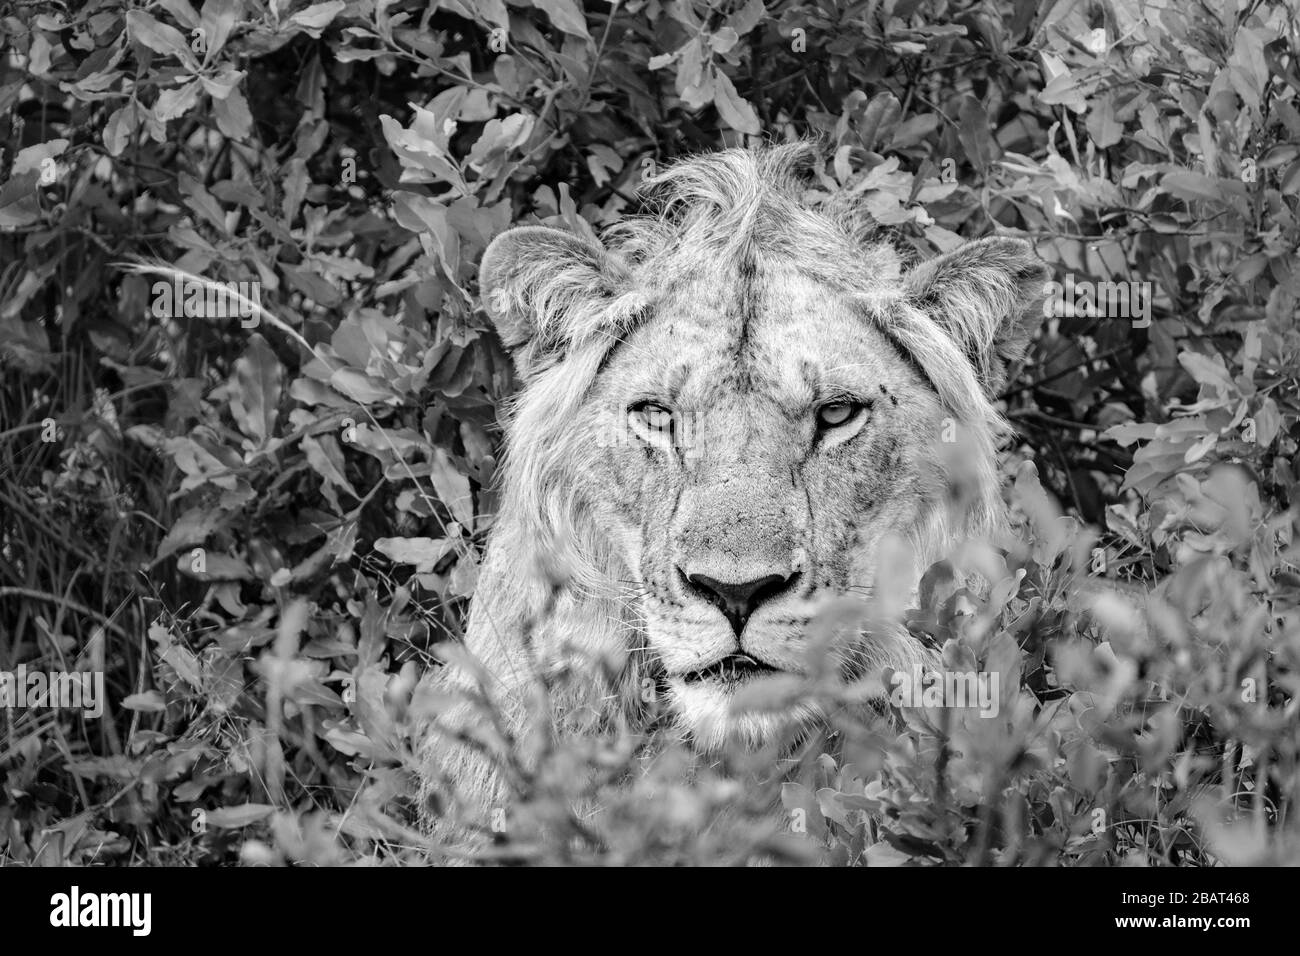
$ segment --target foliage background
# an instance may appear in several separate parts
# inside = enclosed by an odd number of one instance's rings
[[[153,863],[419,861],[430,851],[412,825],[412,691],[434,644],[457,637],[493,512],[499,404],[512,391],[511,368],[476,302],[475,264],[491,238],[512,223],[540,221],[587,234],[637,210],[637,183],[676,156],[722,146],[816,134],[828,148],[816,189],[857,193],[902,249],[919,259],[996,230],[1029,235],[1058,276],[1150,284],[1150,325],[1106,315],[1053,318],[1003,399],[1024,440],[1006,466],[1031,544],[1007,560],[989,600],[953,593],[937,570],[911,625],[944,643],[948,658],[1003,670],[1010,679],[1004,719],[937,727],[906,713],[902,733],[862,726],[774,793],[783,815],[710,768],[681,783],[681,752],[640,763],[626,741],[590,741],[534,778],[494,837],[497,855],[526,860],[736,862],[758,853],[841,863],[1225,863],[1300,861],[1292,804],[1300,790],[1296,709],[1300,651],[1294,536],[1300,119],[1297,11],[1287,2],[832,0],[395,0],[236,0],[13,2],[0,7],[0,369],[0,667],[103,670],[110,706],[100,721],[54,710],[0,710],[0,862]],[[160,310],[142,260],[219,280],[260,282],[260,322]],[[599,820],[572,821],[560,810],[573,763],[639,771]],[[1087,576],[1156,589],[1144,632],[1110,601],[1087,613],[1072,596]]]

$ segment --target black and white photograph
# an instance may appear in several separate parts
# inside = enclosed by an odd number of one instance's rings
[[[1030,868],[1092,872],[1079,911],[1110,939],[1194,930],[1220,946],[1283,915],[1248,871],[1300,862],[1300,4],[1281,0],[10,0],[0,3],[0,884],[36,891],[17,922],[104,940],[162,936],[163,894],[219,869],[289,894],[325,868],[341,888],[409,868],[743,868],[758,886],[785,868],[891,868],[837,887],[870,895],[903,878],[913,893],[989,893]],[[1048,934],[1073,934],[1075,921],[1023,900]],[[414,906],[425,880],[383,878]],[[994,878],[910,872],[980,868]]]

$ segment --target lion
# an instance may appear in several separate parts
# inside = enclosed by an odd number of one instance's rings
[[[803,173],[818,153],[809,143],[714,152],[679,161],[646,183],[651,212],[616,225],[601,241],[540,226],[515,227],[493,239],[481,260],[480,283],[485,310],[515,362],[521,385],[508,414],[501,501],[470,610],[464,648],[433,680],[442,689],[479,687],[496,702],[507,731],[528,736],[528,687],[539,671],[577,660],[615,662],[609,691],[568,710],[586,714],[585,730],[637,718],[637,688],[650,680],[660,689],[677,730],[704,753],[736,740],[753,747],[815,712],[733,714],[730,704],[757,677],[801,673],[809,623],[827,599],[871,594],[881,571],[913,592],[920,574],[958,539],[996,536],[1005,526],[996,451],[1008,428],[994,402],[1040,321],[1046,270],[1026,240],[1000,237],[976,240],[910,268],[853,201],[813,190]],[[482,714],[465,706],[444,710],[423,746],[421,775],[426,796],[452,788],[481,807],[500,799],[502,776],[471,742]],[[930,654],[902,627],[867,633],[844,664],[859,674],[920,669]],[[960,456],[940,435],[961,433]]]

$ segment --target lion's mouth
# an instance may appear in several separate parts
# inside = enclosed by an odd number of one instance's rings
[[[687,673],[685,679],[687,683],[710,681],[725,683],[741,683],[760,676],[781,673],[778,669],[744,654],[732,654],[720,659],[708,667]]]

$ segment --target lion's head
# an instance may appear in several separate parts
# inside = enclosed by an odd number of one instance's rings
[[[621,225],[604,242],[538,226],[513,229],[498,237],[485,252],[480,273],[484,305],[517,363],[522,381],[509,429],[504,502],[471,626],[470,645],[501,664],[515,627],[535,627],[543,596],[537,569],[563,565],[567,607],[545,639],[557,653],[569,641],[585,650],[631,647],[655,664],[683,726],[710,745],[738,727],[726,714],[731,695],[754,674],[802,669],[807,622],[828,596],[870,593],[884,570],[892,582],[909,579],[957,535],[995,530],[1000,515],[994,449],[1004,425],[992,402],[1032,330],[1045,275],[1027,242],[1002,238],[973,242],[906,272],[892,245],[872,240],[851,205],[824,197],[796,175],[808,147],[722,151],[678,163],[650,184],[658,214]],[[905,637],[875,637],[849,658],[859,669],[914,663],[919,653]],[[746,736],[763,737],[769,720],[745,719]]]

